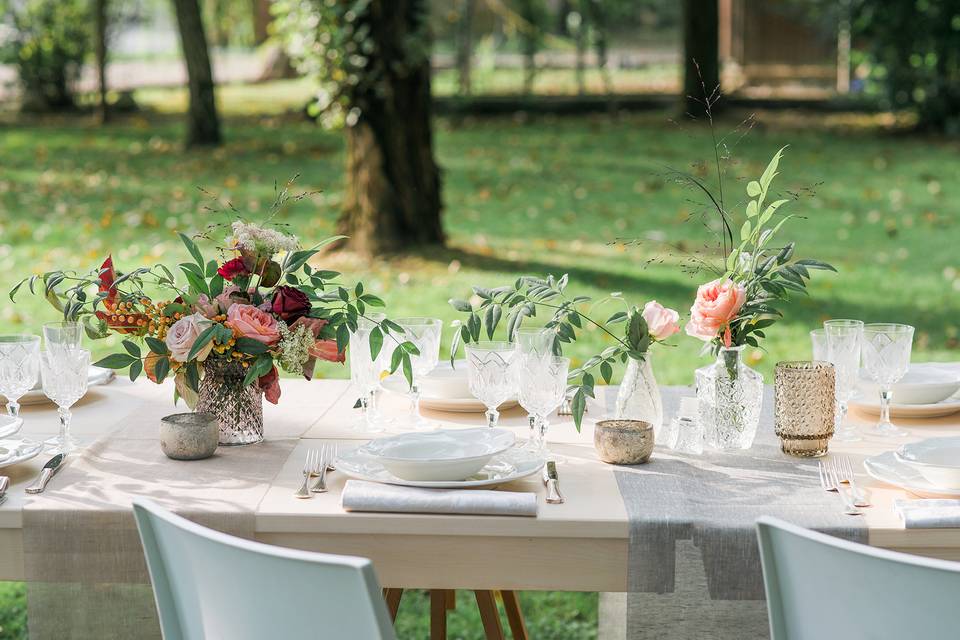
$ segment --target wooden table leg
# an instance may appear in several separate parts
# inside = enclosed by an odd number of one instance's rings
[[[521,611],[518,595],[515,591],[501,591],[501,596],[504,604],[504,608],[511,631],[513,640],[530,640]]]
[[[447,636],[447,590],[434,589],[430,591],[430,640],[446,640]]]
[[[403,591],[401,588],[383,588],[383,597],[385,598],[391,620],[391,621],[395,622],[398,612]]]
[[[505,640],[496,604],[496,600],[493,591],[485,590],[476,590],[475,594],[486,637],[487,640]]]
[[[452,590],[445,590],[446,596],[446,606],[447,610],[455,610],[456,606],[456,591],[451,589]]]

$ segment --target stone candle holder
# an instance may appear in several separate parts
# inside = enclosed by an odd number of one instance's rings
[[[177,460],[197,460],[211,457],[217,448],[219,439],[219,424],[215,415],[208,413],[180,413],[167,416],[161,419],[160,426],[160,443],[162,451],[167,457]]]

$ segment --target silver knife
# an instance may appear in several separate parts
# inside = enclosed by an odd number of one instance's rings
[[[559,480],[555,461],[551,460],[546,463],[544,474],[544,480],[546,487],[546,502],[552,504],[563,504],[565,500],[559,489]]]
[[[60,453],[49,460],[44,466],[36,481],[25,489],[26,493],[37,494],[43,491],[52,477],[59,471],[65,458],[65,454]]]
[[[6,500],[6,492],[9,486],[10,477],[4,476],[0,476],[0,505]]]

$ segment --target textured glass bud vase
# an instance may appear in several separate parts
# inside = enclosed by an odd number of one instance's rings
[[[663,419],[663,409],[660,391],[652,369],[651,357],[648,352],[643,360],[628,359],[628,366],[617,396],[614,417],[619,420],[637,420],[647,422],[653,426],[655,437],[659,437],[661,427]]]
[[[237,361],[217,359],[207,359],[203,365],[204,375],[200,382],[198,399],[195,411],[213,414],[217,418],[219,425],[219,445],[242,445],[258,443],[263,440],[263,392],[257,382],[244,386],[246,371]]]
[[[728,348],[721,348],[714,363],[696,370],[696,382],[699,417],[706,443],[711,447],[721,450],[749,449],[753,442],[758,426],[763,395],[763,377],[742,362],[743,346]]]

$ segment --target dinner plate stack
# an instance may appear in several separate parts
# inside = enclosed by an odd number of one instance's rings
[[[348,476],[365,480],[408,486],[443,488],[487,487],[508,482],[534,474],[541,469],[544,461],[540,455],[517,446],[512,431],[483,427],[464,429],[442,429],[433,431],[407,433],[375,439],[352,451],[343,454],[336,460],[336,468]]]
[[[865,468],[872,477],[926,497],[960,497],[960,437],[930,438],[903,445],[897,450],[869,458],[864,463]]]
[[[956,363],[916,363],[911,365],[904,377],[892,387],[893,396],[890,415],[894,418],[929,418],[947,416],[960,411],[960,366]],[[860,394],[850,402],[850,406],[872,415],[880,415],[879,386],[863,376],[859,383]]]
[[[448,362],[442,362],[429,373],[420,378],[420,407],[440,411],[462,413],[482,413],[486,411],[485,405],[471,394],[468,381],[467,364],[465,360],[458,360],[452,365]],[[404,377],[398,373],[383,379],[382,385],[384,389],[399,394],[408,394],[409,387]],[[511,398],[500,406],[501,410],[518,405],[516,398]]]

